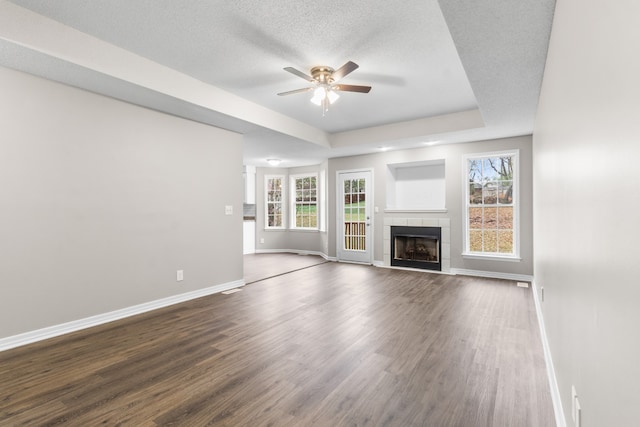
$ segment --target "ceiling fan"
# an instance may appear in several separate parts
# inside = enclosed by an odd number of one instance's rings
[[[284,70],[304,79],[313,84],[312,86],[308,87],[280,93],[277,95],[282,96],[311,91],[315,91],[311,101],[317,105],[322,106],[323,114],[328,110],[328,106],[336,101],[340,97],[337,92],[341,91],[367,93],[371,90],[371,86],[339,84],[338,81],[348,75],[359,67],[356,63],[349,61],[341,67],[336,70],[327,66],[317,66],[310,69],[310,76],[292,67],[285,67]]]

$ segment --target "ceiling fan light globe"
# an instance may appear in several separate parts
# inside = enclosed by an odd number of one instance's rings
[[[311,97],[311,102],[319,106],[321,105],[326,96],[326,91],[324,87],[319,87],[314,90],[314,94],[312,98]]]
[[[332,104],[336,101],[337,101],[340,96],[339,94],[332,90],[328,90],[327,92],[327,96],[330,104]]]

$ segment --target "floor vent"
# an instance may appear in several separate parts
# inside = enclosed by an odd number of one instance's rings
[[[234,288],[226,291],[221,292],[221,293],[226,295],[231,294],[238,292],[239,292],[243,289],[238,288]]]
[[[517,286],[523,288],[528,288],[529,286],[529,284],[525,282],[517,282]]]

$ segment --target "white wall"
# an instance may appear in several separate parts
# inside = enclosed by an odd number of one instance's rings
[[[582,409],[583,427],[620,426],[638,425],[640,400],[640,225],[640,24],[640,3],[636,0],[558,0],[534,135],[535,276],[538,288],[545,287],[545,300],[542,306],[552,356],[567,424],[571,425],[571,386],[575,385]]]
[[[0,338],[80,319],[187,292],[242,279],[242,139],[240,135],[166,115],[4,68],[0,70]],[[184,269],[184,281],[176,282],[176,269]],[[224,215],[224,205],[233,205],[234,215]]]

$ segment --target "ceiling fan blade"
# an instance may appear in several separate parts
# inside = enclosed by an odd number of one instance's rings
[[[335,81],[337,81],[341,79],[355,70],[359,67],[357,64],[351,61],[348,61],[348,62],[338,69],[333,72],[331,76],[331,78]]]
[[[341,91],[357,92],[362,93],[367,93],[371,90],[371,86],[352,85],[340,84],[332,87],[334,90]]]
[[[314,79],[306,74],[292,67],[285,67],[284,70],[289,72],[310,82],[314,82]]]
[[[279,93],[276,95],[282,96],[291,95],[293,94],[306,92],[310,91],[314,89],[313,87],[309,87],[307,88],[297,89],[295,90]]]

